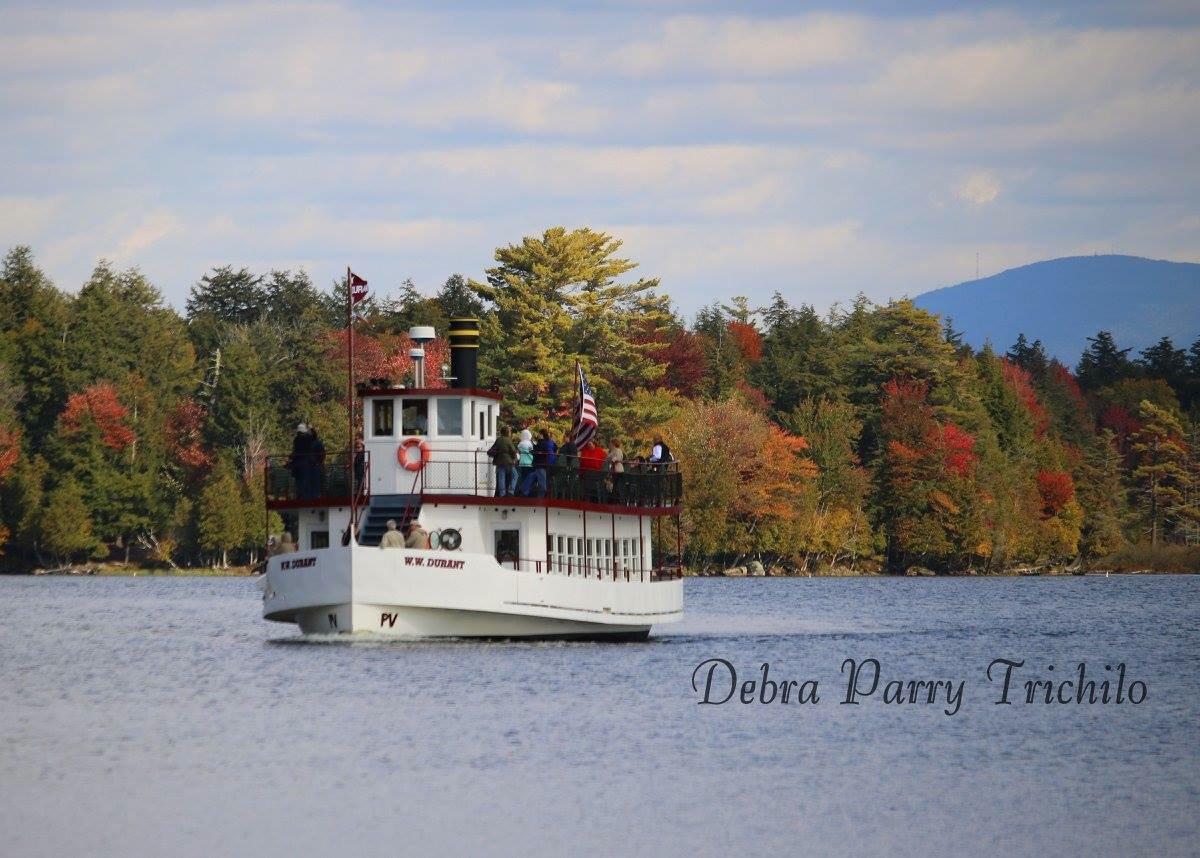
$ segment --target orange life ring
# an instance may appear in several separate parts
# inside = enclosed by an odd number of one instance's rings
[[[413,472],[420,471],[430,459],[430,448],[427,441],[417,438],[409,438],[400,444],[397,450],[397,457],[399,464],[409,471]],[[408,455],[408,450],[418,449],[418,454],[415,458]]]

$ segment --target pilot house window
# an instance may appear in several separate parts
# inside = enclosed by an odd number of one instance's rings
[[[393,436],[393,426],[394,408],[392,400],[373,400],[373,413],[372,436]]]
[[[424,399],[403,399],[401,435],[428,435],[428,400]]]
[[[461,399],[442,399],[436,400],[437,418],[437,431],[439,436],[461,436],[463,432],[463,423],[462,416],[463,404]]]

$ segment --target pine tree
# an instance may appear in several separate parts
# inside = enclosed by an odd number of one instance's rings
[[[1086,565],[1095,558],[1111,554],[1120,548],[1124,541],[1122,529],[1126,517],[1125,492],[1121,477],[1121,458],[1112,432],[1104,431],[1084,448],[1084,457],[1076,473],[1076,483],[1083,515],[1080,545],[1081,558]]]
[[[245,509],[239,484],[227,462],[221,458],[210,474],[201,493],[197,513],[197,527],[200,548],[214,553],[214,562],[218,557],[221,568],[228,568],[228,552],[244,543],[247,528],[244,519]]]
[[[1049,368],[1050,360],[1040,340],[1036,340],[1030,345],[1025,335],[1020,333],[1016,342],[1005,355],[1011,362],[1025,370],[1037,381],[1041,381],[1045,376]]]
[[[93,548],[96,542],[92,534],[91,516],[78,483],[69,476],[64,479],[49,494],[38,521],[38,543],[47,551],[61,561]]]
[[[1182,349],[1176,349],[1170,337],[1163,336],[1155,345],[1141,351],[1137,363],[1146,375],[1162,380],[1174,390],[1177,396],[1182,395],[1188,373],[1188,354]]]
[[[665,300],[652,295],[658,280],[618,281],[635,267],[635,263],[615,256],[622,243],[608,235],[585,228],[569,231],[555,226],[539,237],[526,237],[521,244],[498,248],[495,254],[497,265],[487,270],[487,283],[470,282],[473,290],[491,307],[484,324],[480,362],[485,382],[499,385],[504,391],[516,423],[540,420],[569,406],[574,384],[574,362],[579,358],[589,375],[601,407],[619,402],[619,390],[630,391],[650,385],[662,376],[664,367],[635,335],[646,318],[668,316]]]
[[[269,309],[267,291],[263,286],[263,278],[244,268],[235,271],[231,266],[221,266],[206,274],[193,286],[187,301],[187,316],[189,329],[200,356],[208,356],[219,344],[223,333],[228,327],[251,324],[266,315]]]
[[[1127,356],[1131,349],[1118,349],[1110,331],[1100,331],[1095,337],[1088,337],[1089,346],[1082,355],[1075,374],[1084,390],[1093,391],[1132,375],[1132,365]]]
[[[1152,546],[1156,546],[1161,538],[1168,535],[1188,517],[1189,511],[1185,501],[1191,480],[1188,471],[1188,454],[1179,422],[1173,415],[1145,400],[1137,413],[1143,427],[1132,437],[1131,452],[1134,462],[1131,478],[1135,486],[1135,493]]]
[[[838,371],[831,335],[810,304],[796,309],[790,306],[780,293],[775,292],[772,303],[762,312],[765,328],[762,345],[762,359],[753,368],[749,378],[771,400],[776,413],[782,415],[791,413],[803,399],[827,397],[835,393]]]

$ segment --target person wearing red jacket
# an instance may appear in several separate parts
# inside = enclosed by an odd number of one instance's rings
[[[580,452],[580,474],[585,500],[599,501],[601,497],[602,479],[602,472],[606,456],[605,451],[593,441],[589,441]]]

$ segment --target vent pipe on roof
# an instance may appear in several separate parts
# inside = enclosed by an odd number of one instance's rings
[[[410,357],[413,362],[413,377],[414,387],[419,389],[425,387],[425,373],[424,360],[425,356],[424,343],[435,340],[435,332],[432,326],[415,326],[410,329],[409,334],[413,346],[410,350]]]
[[[453,318],[450,322],[450,328],[448,334],[451,356],[451,384],[452,388],[467,389],[478,387],[477,364],[478,341],[480,334],[480,321],[476,318]]]

